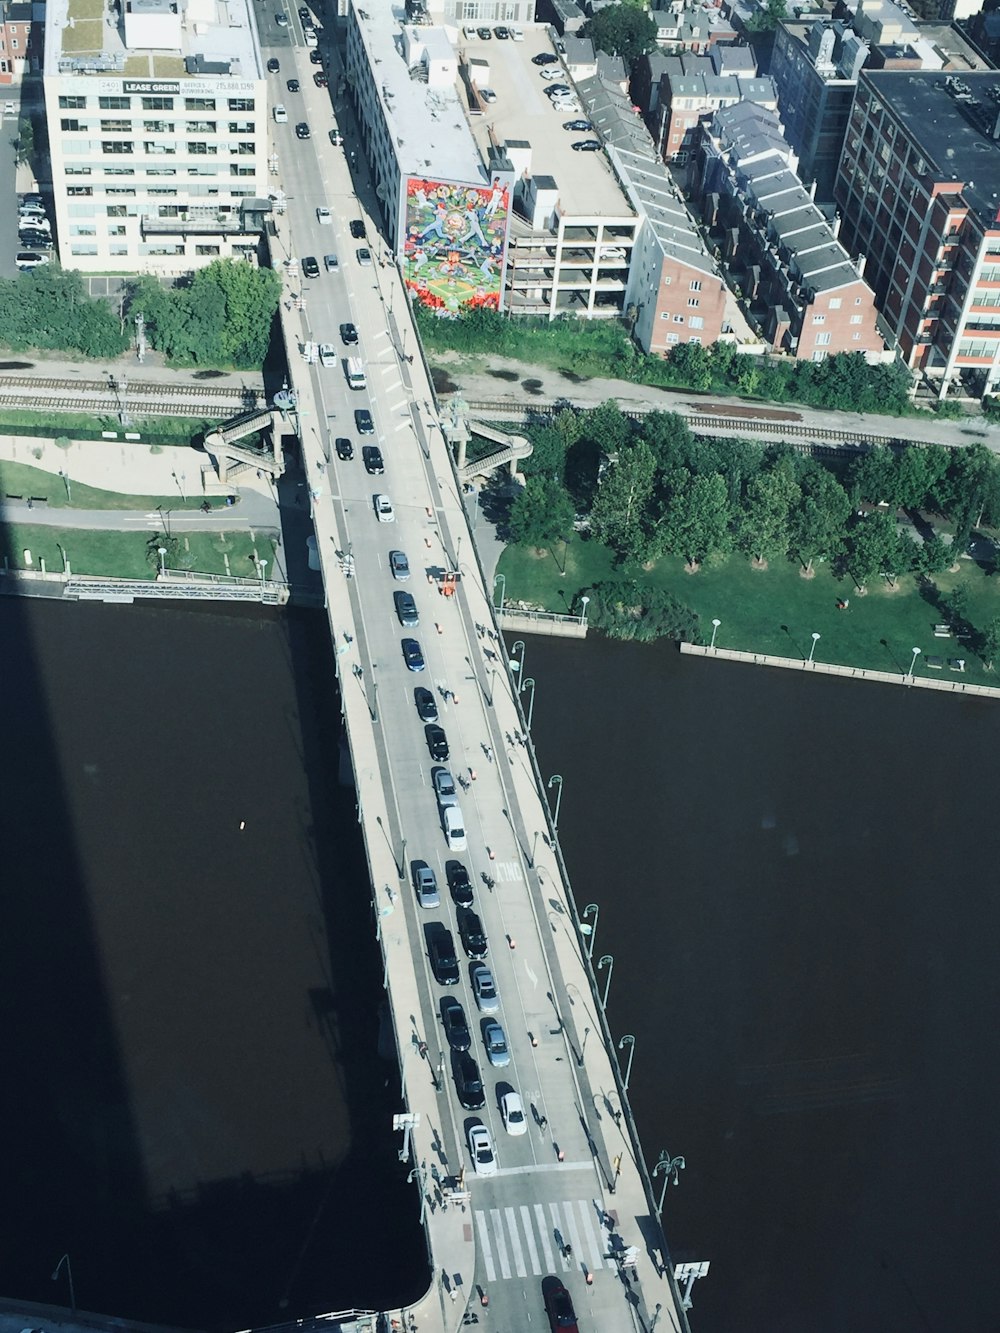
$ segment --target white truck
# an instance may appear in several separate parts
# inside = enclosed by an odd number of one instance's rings
[[[358,357],[349,357],[344,359],[344,369],[347,382],[351,389],[358,390],[366,388],[366,376],[363,361]]]

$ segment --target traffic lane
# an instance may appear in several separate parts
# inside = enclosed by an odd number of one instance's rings
[[[15,261],[16,254],[21,248],[18,236],[18,201],[16,191],[16,161],[14,152],[0,155],[0,272],[6,277],[17,277]],[[12,142],[18,136],[19,104],[16,91],[0,89],[0,105],[12,100],[15,108],[14,116],[3,115],[3,130]]]

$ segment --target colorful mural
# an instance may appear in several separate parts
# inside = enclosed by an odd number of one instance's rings
[[[404,280],[413,297],[431,308],[457,312],[463,306],[480,306],[498,310],[501,304],[510,201],[510,185],[497,176],[490,187],[410,177],[407,182],[402,263]]]

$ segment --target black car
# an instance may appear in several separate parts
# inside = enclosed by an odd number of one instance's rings
[[[311,137],[311,133],[308,124],[304,122],[296,124],[295,129],[296,137],[301,140],[309,140]]]
[[[572,92],[571,88],[566,84],[557,84],[551,85],[545,89],[545,93],[550,99],[556,96],[561,96]]]
[[[492,37],[492,31],[487,27],[481,27],[477,29],[477,36],[482,40],[490,40]]]
[[[359,434],[364,435],[374,435],[374,423],[369,409],[355,409],[354,414],[355,423]]]
[[[553,54],[543,52],[532,58],[532,63],[537,66],[544,66],[553,64],[558,62],[558,57]]]
[[[510,39],[510,32],[508,28],[504,26],[499,26],[494,29],[494,34],[498,40],[506,40]]]
[[[434,922],[426,928],[425,934],[432,973],[440,985],[457,985],[459,980],[459,967],[453,938],[450,931],[441,924]]]
[[[578,1322],[570,1296],[561,1280],[553,1276],[547,1276],[542,1283],[543,1298],[551,1329],[556,1333],[578,1333]]]
[[[463,946],[468,957],[473,960],[478,961],[485,959],[488,954],[488,941],[479,916],[473,911],[464,910],[459,913],[458,924]]]
[[[363,221],[355,219],[350,222],[350,233],[353,239],[364,239],[366,235],[365,225]]]
[[[468,871],[464,864],[457,860],[450,860],[445,863],[445,873],[451,895],[456,905],[461,908],[470,908],[473,903],[473,893]]]
[[[321,64],[323,57],[319,50],[314,49],[310,51],[309,59],[312,64]]]
[[[592,139],[574,142],[571,146],[574,151],[594,152],[599,151],[602,147],[602,143],[598,140]]]
[[[458,1052],[467,1052],[471,1046],[471,1034],[463,1008],[459,1001],[447,995],[440,1002],[440,1012],[446,1038],[451,1049]]]
[[[593,128],[592,123],[585,119],[574,119],[563,123],[563,128],[566,130],[581,132],[591,131]]]
[[[412,672],[422,672],[425,668],[425,661],[420,644],[415,638],[403,638],[401,642],[401,649],[405,665]]]
[[[426,722],[435,722],[438,717],[438,709],[432,692],[425,687],[417,687],[414,691],[414,701],[419,718]]]
[[[53,247],[50,233],[34,232],[23,230],[19,232],[19,239],[22,246],[35,249],[49,249]]]
[[[419,623],[419,616],[414,598],[409,592],[398,591],[393,594],[397,617],[401,625],[405,627],[416,627]]]
[[[452,1051],[452,1070],[459,1102],[467,1110],[481,1109],[485,1104],[485,1094],[478,1066],[472,1056],[467,1052]]]
[[[436,724],[425,725],[425,736],[431,758],[436,761],[442,762],[448,760],[450,752],[445,732],[443,728]]]
[[[359,341],[358,333],[355,325],[351,322],[340,323],[339,330],[342,341],[345,345],[357,345]]]
[[[287,81],[287,90],[292,93],[298,93],[300,90],[300,83],[298,79],[294,78]]]
[[[275,58],[268,59],[266,68],[269,73],[278,73],[280,69],[279,61]]]
[[[314,83],[317,87],[324,88],[328,87],[329,83],[328,76],[325,71],[320,70],[314,73]]]
[[[337,437],[335,441],[335,449],[338,458],[344,461],[349,461],[353,459],[354,453],[353,445],[350,439],[343,437]]]
[[[316,258],[312,256],[305,256],[302,261],[302,270],[304,275],[308,278],[317,278],[320,272],[318,263]]]
[[[304,22],[307,20],[311,20],[311,12],[306,6],[300,6],[297,11],[300,21]]]
[[[370,475],[382,475],[384,471],[384,461],[380,449],[376,446],[369,446],[362,447],[362,456],[365,469]]]

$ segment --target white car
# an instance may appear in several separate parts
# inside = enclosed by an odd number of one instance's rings
[[[325,368],[332,368],[337,366],[338,362],[338,357],[336,347],[331,344],[325,343],[320,345],[319,350],[319,357],[321,365]]]
[[[522,1100],[519,1094],[515,1092],[510,1092],[503,1095],[500,1108],[504,1126],[508,1134],[512,1136],[520,1136],[527,1133],[527,1124]]]
[[[386,523],[390,523],[395,521],[395,515],[393,507],[389,497],[383,494],[376,494],[373,500],[375,511],[379,522]]]
[[[498,1171],[498,1164],[496,1155],[488,1129],[480,1121],[468,1127],[468,1142],[475,1173],[482,1176],[495,1176]]]
[[[447,846],[452,851],[461,851],[467,849],[467,837],[463,818],[459,805],[456,803],[440,806],[442,826]]]
[[[288,122],[287,110],[283,104],[276,104],[273,108],[273,118],[276,123],[283,124]]]
[[[316,212],[317,222],[321,225],[332,225],[332,217],[330,209],[326,207],[317,207]]]
[[[564,72],[561,66],[559,64],[547,66],[540,70],[540,77],[548,81],[558,78],[564,77]]]

